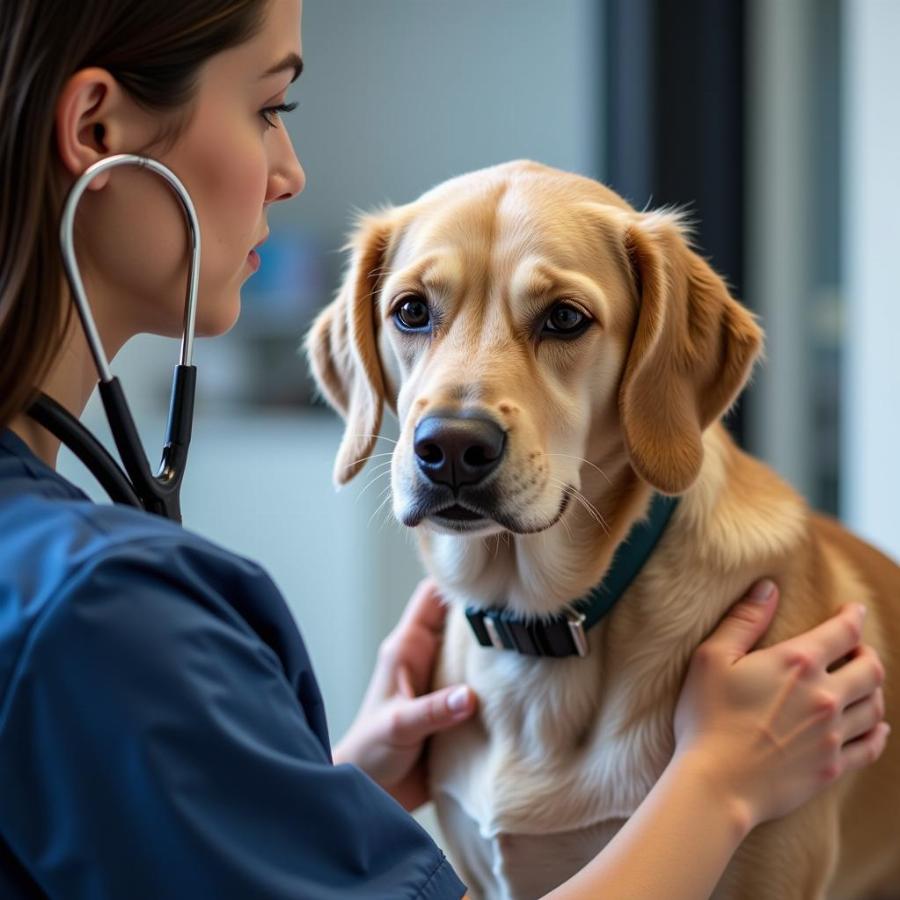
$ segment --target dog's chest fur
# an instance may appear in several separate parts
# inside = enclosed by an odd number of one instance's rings
[[[534,660],[477,646],[462,615],[455,612],[448,626],[447,648],[466,648],[449,656],[443,677],[449,682],[468,681],[482,700],[483,714],[477,721],[433,740],[431,767],[439,816],[462,869],[478,873],[487,897],[539,897],[538,882],[548,891],[569,877],[598,853],[643,800],[669,761],[674,745],[671,717],[690,652],[703,635],[703,628],[739,590],[738,585],[691,584],[691,599],[704,595],[716,612],[693,619],[678,615],[678,607],[690,608],[677,584],[686,578],[664,576],[669,548],[660,545],[654,572],[647,572],[622,599],[620,609],[593,631],[590,654],[586,659]]]

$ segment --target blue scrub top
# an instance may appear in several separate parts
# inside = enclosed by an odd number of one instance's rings
[[[0,897],[136,898],[459,898],[466,891],[439,849],[413,819],[386,793],[354,766],[332,764],[322,699],[302,640],[280,592],[258,565],[234,555],[164,519],[125,507],[97,504],[39,460],[13,432],[0,429]]]

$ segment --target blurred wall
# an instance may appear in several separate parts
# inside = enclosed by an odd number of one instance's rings
[[[602,4],[592,0],[406,0],[305,0],[303,29],[305,70],[297,92],[301,109],[286,119],[309,180],[301,201],[278,211],[273,220],[318,232],[332,249],[339,247],[351,222],[351,210],[410,201],[437,182],[468,170],[523,157],[596,176],[599,172],[601,139],[600,27]]]
[[[847,162],[844,181],[846,212],[843,235],[846,264],[846,374],[844,384],[844,409],[842,489],[846,520],[853,527],[900,560],[900,359],[897,354],[900,331],[900,292],[897,275],[897,260],[900,253],[900,176],[900,104],[897,99],[900,82],[900,4],[894,0],[845,0],[845,53],[846,121],[844,147]]]

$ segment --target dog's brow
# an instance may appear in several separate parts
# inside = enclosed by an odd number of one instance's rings
[[[561,276],[550,266],[543,262],[538,262],[533,264],[526,270],[518,274],[521,295],[526,302],[540,299],[549,294],[567,290],[571,287],[567,279]]]
[[[422,284],[438,294],[447,293],[451,285],[451,279],[447,277],[447,273],[438,270],[437,266],[428,269],[421,274],[420,280]]]
[[[582,298],[601,322],[605,320],[607,311],[603,295],[592,282],[590,278],[575,270],[558,269],[554,265],[542,259],[521,267],[515,274],[513,291],[526,311],[536,314],[547,298],[558,299],[568,296],[577,296]]]
[[[535,268],[529,274],[523,286],[522,293],[526,299],[537,299],[553,291],[558,285],[558,281],[554,278],[550,277],[543,268]]]
[[[401,275],[404,282],[417,282],[437,294],[449,293],[454,282],[452,267],[448,267],[444,258],[437,255],[429,255]]]

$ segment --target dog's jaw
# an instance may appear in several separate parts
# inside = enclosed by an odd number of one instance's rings
[[[515,534],[509,529],[488,537],[439,532],[435,529],[421,527],[416,530],[421,552],[427,569],[438,582],[447,599],[468,606],[487,607],[501,605],[520,615],[549,615],[559,613],[575,598],[584,594],[600,581],[610,564],[616,547],[649,503],[652,493],[649,487],[634,480],[629,491],[622,488],[611,526],[597,520],[586,505],[566,503],[572,492],[567,492],[554,522],[538,533]],[[596,496],[590,503],[604,509],[604,499]]]

